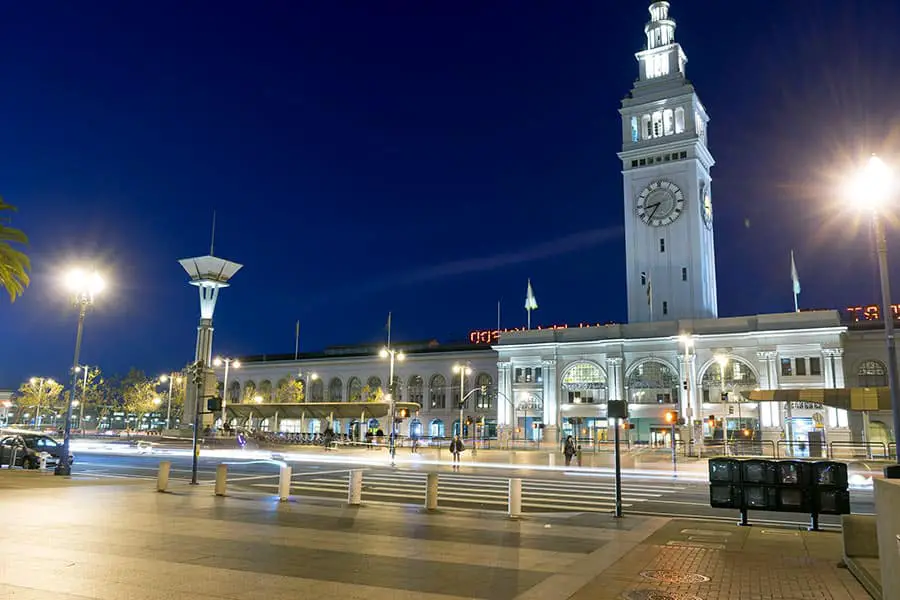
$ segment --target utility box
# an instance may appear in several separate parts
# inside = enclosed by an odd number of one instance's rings
[[[772,485],[776,485],[776,465],[775,461],[752,459],[742,461],[741,468],[742,476],[742,480],[745,485],[749,484]]]
[[[733,458],[715,458],[709,460],[708,466],[710,483],[741,483],[741,461]]]

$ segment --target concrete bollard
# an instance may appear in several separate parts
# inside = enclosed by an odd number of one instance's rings
[[[226,496],[227,469],[227,465],[223,464],[219,464],[216,469],[215,490],[215,496]]]
[[[548,466],[553,467],[555,466],[556,462],[556,457],[555,453],[550,452],[548,455]]]
[[[358,469],[350,471],[348,491],[348,504],[352,506],[359,506],[361,503],[361,497],[362,479],[363,471]]]
[[[426,486],[425,508],[430,511],[436,510],[438,506],[438,473],[427,473]]]
[[[517,518],[521,516],[522,506],[522,480],[517,478],[511,478],[509,481],[508,513],[510,518]]]
[[[509,463],[513,465],[516,461],[516,452],[515,450],[511,450],[510,452],[509,450]]]
[[[169,480],[169,476],[171,468],[171,461],[161,461],[159,465],[157,485],[157,492],[166,492]]]
[[[292,470],[290,466],[282,466],[280,470],[279,483],[278,490],[279,488],[279,502],[287,502],[290,496],[291,480],[291,476]]]

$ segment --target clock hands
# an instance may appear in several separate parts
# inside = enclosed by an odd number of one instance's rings
[[[648,217],[648,220],[652,220],[655,214],[659,208],[662,202],[663,201],[660,201],[653,204],[649,204],[644,208],[648,209],[652,209]]]

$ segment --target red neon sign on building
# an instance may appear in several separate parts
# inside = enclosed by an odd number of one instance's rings
[[[473,344],[491,344],[498,341],[501,333],[526,331],[526,328],[512,328],[481,330],[474,330],[469,332],[469,342]],[[531,331],[544,330],[562,330],[572,328],[580,328],[601,327],[605,325],[598,323],[593,324],[589,323],[579,323],[578,325],[570,327],[568,324],[547,326],[537,326]]]
[[[849,316],[850,320],[858,322],[861,321],[881,321],[881,309],[880,305],[874,304],[864,305],[846,307],[845,310]],[[894,320],[900,319],[900,304],[891,304],[891,310]]]

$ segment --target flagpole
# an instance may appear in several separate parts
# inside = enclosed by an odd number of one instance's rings
[[[498,336],[501,328],[501,302],[502,301],[498,300],[497,305],[497,326]]]
[[[793,294],[794,300],[794,304],[795,312],[800,312],[799,310],[798,299],[798,295],[799,294],[795,293]]]
[[[299,352],[299,338],[300,326],[300,322],[298,319],[296,323],[295,336],[295,360],[299,359],[298,358]]]
[[[527,308],[527,329],[530,330],[531,328],[531,308]]]
[[[392,314],[390,311],[388,315],[387,328],[387,346],[389,350],[391,347],[391,326]]]

